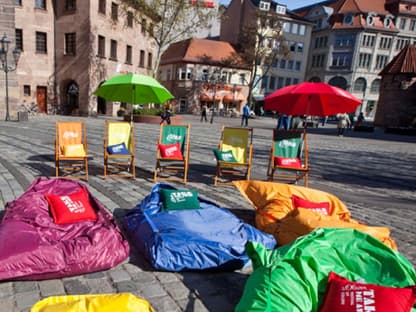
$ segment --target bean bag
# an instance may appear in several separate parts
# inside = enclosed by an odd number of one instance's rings
[[[253,267],[253,272],[249,277],[244,288],[243,294],[235,310],[240,311],[282,311],[301,312],[318,311],[324,301],[328,277],[331,271],[353,281],[361,281],[365,283],[400,288],[414,286],[416,282],[416,273],[412,265],[403,255],[369,235],[360,231],[352,229],[320,228],[296,240],[292,243],[273,250],[269,250],[257,243],[247,243],[247,252],[252,259]],[[376,311],[374,310],[357,309],[353,311]],[[350,297],[345,301],[350,301]]]
[[[256,227],[268,233],[273,234],[279,246],[292,242],[297,238],[310,232],[316,228],[321,227],[354,228],[372,235],[390,247],[397,249],[395,242],[390,236],[390,230],[385,227],[377,227],[365,225],[351,218],[351,214],[343,202],[335,196],[326,192],[300,186],[279,183],[258,181],[235,181],[234,184],[244,197],[253,205],[256,210]],[[319,212],[317,207],[321,207],[328,208],[328,213],[323,214]]]
[[[129,244],[121,234],[110,213],[106,211],[102,204],[96,200],[83,183],[61,178],[52,179],[42,178],[37,178],[19,198],[8,203],[0,227],[0,280],[37,280],[58,278],[108,269],[125,260],[129,253]],[[84,192],[93,210],[95,220],[60,224],[56,224],[45,195],[58,195],[67,198],[71,195]],[[78,209],[79,200],[73,208]]]
[[[170,271],[215,269],[216,270],[231,270],[240,269],[250,261],[245,251],[245,244],[249,241],[261,242],[271,248],[275,248],[275,241],[273,236],[262,232],[240,220],[228,210],[219,207],[210,201],[198,198],[198,205],[191,210],[189,205],[183,205],[172,210],[166,210],[159,191],[166,190],[176,190],[167,184],[155,184],[150,194],[146,196],[136,208],[125,216],[123,222],[127,235],[131,238],[131,242],[155,269]]]
[[[136,296],[130,293],[121,293],[117,294],[98,294],[80,295],[58,296],[49,297],[38,302],[31,308],[30,312],[112,312],[116,311],[131,312],[153,312],[153,309],[147,301]]]

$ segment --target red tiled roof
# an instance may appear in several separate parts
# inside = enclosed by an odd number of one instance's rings
[[[179,62],[202,63],[206,63],[208,59],[209,62],[216,63],[223,61],[223,60],[234,56],[236,52],[230,43],[222,41],[192,38],[172,44],[163,54],[161,60],[161,65],[170,64]]]
[[[416,74],[416,47],[410,44],[409,44],[398,53],[384,68],[378,75],[391,74]]]

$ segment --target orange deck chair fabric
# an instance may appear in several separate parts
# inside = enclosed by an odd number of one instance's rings
[[[397,249],[395,242],[390,236],[390,229],[383,227],[375,227],[365,225],[351,218],[351,214],[343,202],[334,195],[322,191],[299,186],[272,182],[256,181],[235,181],[234,184],[246,199],[253,205],[256,210],[255,223],[256,221],[256,227],[274,236],[279,245],[287,244],[319,227],[352,228],[363,231],[375,237],[388,246]],[[322,213],[323,207],[327,212]],[[310,206],[316,206],[312,209]]]
[[[66,173],[65,177],[80,178],[84,178],[88,181],[88,157],[87,152],[88,150],[85,126],[84,122],[79,121],[77,122],[57,122],[56,125],[55,152],[55,160],[56,174],[57,178],[61,173]],[[75,172],[81,173],[75,176]],[[81,174],[83,170],[84,174]]]

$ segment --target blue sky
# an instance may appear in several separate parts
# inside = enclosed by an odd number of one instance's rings
[[[315,3],[322,2],[319,0],[279,0],[275,2],[277,2],[281,4],[285,4],[288,8],[292,10],[297,8],[309,5]],[[231,2],[231,0],[220,0],[220,3],[225,4],[227,4]]]

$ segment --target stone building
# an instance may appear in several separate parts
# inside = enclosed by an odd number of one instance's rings
[[[175,97],[177,101],[176,111],[185,113],[198,113],[202,105],[207,105],[209,109],[214,109],[220,113],[232,110],[239,112],[246,99],[248,93],[247,78],[250,72],[242,63],[231,44],[227,42],[205,39],[192,38],[175,43],[169,46],[162,56],[159,69],[160,75],[160,80],[172,93]],[[230,59],[233,59],[233,64],[229,63]]]
[[[367,119],[374,118],[379,96],[380,78],[379,73],[406,44],[416,44],[416,0],[331,0],[319,2],[293,11],[314,23],[311,41],[306,79],[308,81],[322,81],[346,89],[364,102],[357,110],[364,113]]]
[[[270,68],[260,66],[256,79],[258,81],[253,90],[254,99],[261,101],[264,97],[276,90],[287,85],[300,83],[305,80],[305,75],[312,28],[312,23],[288,10],[286,6],[270,0],[232,0],[227,8],[224,12],[220,32],[220,40],[227,41],[233,44],[237,44],[244,29],[254,21],[257,17],[257,12],[262,11],[274,15],[282,24],[282,34],[290,53],[287,57],[283,57],[276,59]],[[269,45],[273,49],[279,48],[278,42],[271,42],[267,36],[268,32],[272,30],[272,27],[281,27],[277,25],[271,26],[263,21],[257,21],[260,28],[259,31],[265,34],[264,42],[258,44]],[[261,81],[258,80],[262,77]]]
[[[390,128],[407,128],[411,127],[416,128],[416,48],[412,45],[407,45],[400,53],[396,55],[390,63],[379,73],[382,76],[380,88],[379,102],[374,122],[376,126],[384,127],[386,130]]]
[[[97,114],[115,115],[118,108],[118,103],[107,102],[93,95],[96,88],[108,78],[118,73],[129,72],[150,74],[153,70],[155,47],[145,28],[134,22],[133,11],[126,12],[122,9],[119,1],[93,0],[76,1],[72,0],[59,1],[47,0],[37,0],[35,1],[6,1],[14,10],[14,24],[12,34],[22,51],[16,74],[18,84],[16,97],[21,101],[36,103],[40,112],[56,113],[72,115],[93,115]],[[150,26],[154,23],[148,16],[142,16],[143,20]],[[19,107],[15,98],[12,109],[15,113]],[[3,21],[4,10],[0,14]]]

